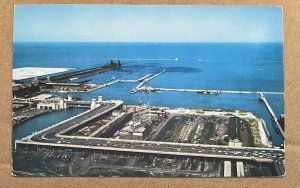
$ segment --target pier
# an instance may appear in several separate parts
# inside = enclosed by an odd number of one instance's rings
[[[48,81],[55,82],[67,82],[73,79],[76,79],[90,76],[108,71],[115,69],[117,69],[121,67],[121,65],[117,63],[110,63],[112,64],[108,64],[99,66],[93,68],[76,71],[56,76],[50,76]],[[41,80],[46,80],[49,78],[45,78]]]
[[[157,91],[169,91],[186,92],[192,92],[200,94],[223,94],[221,93],[228,94],[261,94],[259,93],[265,94],[269,94],[282,95],[285,93],[281,92],[272,92],[254,91],[237,91],[221,90],[217,90],[199,89],[189,89],[171,88],[152,88],[155,89]]]
[[[278,130],[279,130],[283,138],[284,138],[284,132],[281,127],[276,116],[271,107],[264,96],[262,92],[260,92],[259,95],[260,95],[260,99],[263,101],[269,112],[272,117],[273,122],[274,122],[277,129]]]
[[[269,94],[278,95],[282,95],[285,93],[281,92],[277,92],[259,91],[242,91],[218,90],[200,89],[191,89],[173,88],[156,88],[148,87],[152,89],[150,90],[157,91],[166,91],[185,92],[189,92],[201,94],[261,94]],[[147,81],[145,79],[145,81],[138,85],[132,92],[133,93],[135,93],[141,91],[142,86],[144,86]]]
[[[165,70],[161,72],[154,75],[150,74],[148,74],[136,80],[125,80],[113,79],[108,82],[104,84],[98,86],[100,87],[96,88],[99,89],[118,83],[135,83],[142,82],[135,88],[138,88],[142,86],[150,80],[158,76],[164,72],[165,72]]]
[[[128,83],[132,83],[143,82],[143,81],[151,76],[152,76],[152,74],[148,74],[136,80],[118,80],[121,82]]]
[[[113,80],[113,81],[106,83],[102,85],[100,85],[98,89],[99,89],[112,85],[116,83],[119,83],[121,81],[119,80]]]
[[[152,76],[152,74],[148,74],[143,77],[137,80],[139,82],[141,82],[145,79],[151,76]]]
[[[135,83],[139,81],[135,80],[119,80],[119,82],[124,83]]]
[[[147,75],[144,77],[138,80],[141,81],[143,79],[144,79],[136,88],[131,91],[132,95],[133,94],[139,91],[141,87],[143,87],[146,83],[155,78],[159,76],[164,73],[165,73],[166,70],[164,68],[164,70],[154,75]]]

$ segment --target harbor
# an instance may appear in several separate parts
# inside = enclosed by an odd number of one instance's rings
[[[186,71],[186,75],[202,75],[197,70],[165,64],[153,67],[114,60],[113,65],[106,61],[93,66],[87,67],[78,72],[57,73],[57,75],[44,75],[25,82],[18,80],[13,85],[14,97],[13,101],[15,122],[13,143],[14,153],[15,174],[25,174],[25,167],[30,168],[38,165],[43,168],[33,173],[72,176],[92,176],[100,173],[104,176],[111,176],[111,169],[118,176],[128,173],[128,168],[132,169],[132,173],[143,172],[143,176],[166,177],[176,177],[180,176],[195,177],[246,177],[258,175],[271,176],[281,176],[285,174],[285,166],[284,146],[276,134],[282,136],[273,119],[279,115],[278,106],[274,105],[274,99],[281,99],[284,95],[279,89],[253,88],[247,88],[245,84],[240,87],[234,87],[214,86],[206,87],[192,77],[177,78],[178,71]],[[100,71],[94,67],[103,67],[110,65],[114,68]],[[40,164],[31,164],[31,158],[44,162]],[[262,95],[266,95],[265,102],[259,100]],[[181,56],[177,62],[184,60]],[[21,161],[27,161],[22,166]],[[123,161],[127,159],[130,164]],[[114,159],[110,162],[107,158]]]
[[[10,175],[19,177],[33,176],[73,177],[101,177],[197,178],[206,177],[242,178],[253,177],[282,177],[286,175],[286,164],[285,125],[285,115],[284,50],[282,21],[283,15],[281,6],[222,6],[215,2],[216,6],[172,5],[165,6],[157,5],[69,5],[65,4],[51,5],[19,5],[14,7],[13,40],[12,53],[6,53],[13,59],[11,89],[11,127],[12,133],[11,146]],[[79,178],[80,183],[94,184],[90,181],[84,182]],[[168,187],[177,181],[169,181]]]
[[[77,71],[73,71],[65,73],[61,73],[58,75],[51,75],[54,73],[64,72],[69,69],[58,69],[56,72],[55,69],[51,69],[50,74],[42,73],[44,74],[33,74],[29,68],[20,70],[22,71],[14,70],[19,72],[17,78],[21,78],[23,79],[13,80],[13,97],[16,98],[20,97],[21,98],[29,98],[37,95],[41,93],[54,92],[91,92],[98,89],[110,84],[106,84],[101,86],[96,84],[86,84],[87,80],[80,81],[76,83],[72,82],[72,81],[91,76],[97,74],[103,73],[108,71],[116,69],[120,69],[122,65],[121,65],[120,61],[115,62],[111,61],[110,64],[106,64],[99,66],[87,69]],[[33,80],[29,82],[27,79],[31,78],[33,76]],[[44,67],[39,69],[45,69]],[[37,76],[40,75],[40,77]]]
[[[43,159],[57,152],[65,159],[77,153],[98,153],[102,156],[104,154],[116,156],[142,156],[140,163],[146,162],[145,157],[163,158],[172,159],[197,160],[201,159],[209,161],[221,161],[225,160],[224,172],[219,170],[218,171],[219,176],[229,177],[234,176],[240,177],[245,175],[243,164],[254,163],[258,163],[270,166],[267,168],[276,168],[272,165],[282,168],[282,164],[274,161],[282,161],[282,156],[283,150],[261,145],[249,145],[246,135],[250,138],[259,136],[250,134],[253,130],[248,133],[244,134],[242,130],[247,124],[243,125],[244,123],[237,125],[240,120],[247,121],[260,121],[257,117],[245,112],[215,111],[209,110],[167,109],[166,108],[143,106],[132,106],[128,109],[122,102],[117,100],[105,101],[100,96],[97,100],[92,100],[87,111],[53,125],[19,140],[15,140],[15,150],[19,152],[46,152]],[[181,130],[175,134],[169,131],[176,131],[169,128],[168,126],[174,123],[174,119],[179,122],[178,118],[191,118],[188,120],[182,120],[183,125],[179,125]],[[229,128],[220,127],[217,123],[221,119],[206,119],[216,117],[226,120],[229,117]],[[195,127],[199,121],[204,121],[210,123],[214,122],[218,129],[210,126],[199,128]],[[218,132],[223,129],[224,134],[228,134],[230,138],[226,139],[222,134],[215,138],[209,138],[217,133],[205,130],[212,129]],[[232,167],[228,167],[227,160],[236,161],[236,168]],[[122,134],[131,134],[128,128],[136,130],[132,136],[123,138]],[[176,165],[179,173],[188,167],[181,167],[181,163]],[[196,133],[202,136],[192,135],[192,129],[197,129]],[[195,138],[199,139],[198,143],[187,138]],[[202,168],[197,164],[192,171]],[[235,173],[228,172],[228,168],[233,168]],[[199,175],[204,176],[205,172],[200,170]],[[277,170],[278,176],[285,172]],[[156,160],[154,160],[152,168],[155,167]],[[164,136],[170,137],[166,141]],[[206,163],[207,167],[213,165]],[[187,123],[187,128],[182,126]],[[142,132],[136,131],[143,128]],[[162,171],[165,167],[159,167]],[[174,135],[171,138],[168,134]],[[122,133],[119,131],[129,131]],[[216,139],[214,143],[210,141]],[[230,120],[235,117],[234,121]],[[222,161],[219,165],[223,165]],[[171,173],[166,171],[167,174]]]

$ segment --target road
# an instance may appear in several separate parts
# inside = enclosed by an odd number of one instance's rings
[[[244,147],[234,147],[214,145],[193,144],[168,142],[144,141],[117,139],[102,138],[78,136],[74,136],[62,135],[68,130],[96,118],[105,113],[112,111],[122,104],[111,104],[106,104],[77,116],[45,130],[39,132],[29,137],[16,141],[16,145],[21,144],[26,144],[72,148],[81,148],[97,150],[105,150],[129,152],[146,153],[161,154],[181,156],[217,157],[216,158],[232,159],[249,160],[267,162],[271,162],[275,160],[280,161],[284,160],[284,150],[280,149],[268,148]]]
[[[99,107],[89,111],[90,112],[86,113],[85,112],[80,115],[70,119],[68,121],[62,122],[57,126],[45,130],[35,135],[30,138],[32,141],[41,141],[53,143],[50,141],[54,140],[57,140],[56,134],[59,133],[66,132],[66,130],[70,130],[70,128],[74,128],[86,122],[94,119],[100,116],[104,113],[112,110],[118,107],[118,105],[112,104],[103,104],[103,105]]]

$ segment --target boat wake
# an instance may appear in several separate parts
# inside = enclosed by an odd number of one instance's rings
[[[178,61],[180,60],[176,57],[177,58],[103,58],[100,60],[113,60],[128,61]]]

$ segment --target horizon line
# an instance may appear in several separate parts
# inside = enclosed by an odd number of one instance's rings
[[[284,41],[210,41],[212,42],[206,41],[13,41],[13,43],[284,43]]]

